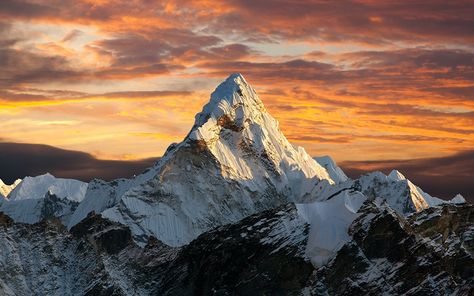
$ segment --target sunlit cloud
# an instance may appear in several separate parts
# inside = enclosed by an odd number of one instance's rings
[[[180,141],[192,126],[195,113],[199,112],[217,83],[233,72],[241,72],[257,90],[268,109],[280,122],[280,127],[291,141],[303,146],[313,155],[331,154],[337,161],[400,159],[445,156],[472,148],[474,143],[474,38],[472,34],[474,7],[469,1],[421,1],[402,3],[390,1],[278,1],[270,5],[265,1],[229,0],[216,5],[214,1],[120,1],[5,0],[0,2],[0,117],[0,138],[4,141],[45,144],[86,152],[97,157],[112,159],[134,159],[160,156],[171,142]]]

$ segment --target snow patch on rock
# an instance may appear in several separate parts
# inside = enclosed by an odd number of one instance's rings
[[[327,263],[350,238],[348,231],[350,225],[359,215],[357,212],[362,205],[368,198],[359,192],[353,192],[345,191],[326,201],[318,201],[308,204],[296,204],[298,211],[303,218],[311,225],[306,252],[307,255],[315,266],[321,266]]]

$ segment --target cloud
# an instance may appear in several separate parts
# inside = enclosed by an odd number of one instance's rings
[[[7,183],[11,183],[18,178],[23,178],[26,176],[35,176],[48,172],[58,177],[79,179],[87,182],[94,178],[100,178],[106,180],[110,180],[123,177],[127,178],[139,173],[151,166],[159,158],[153,158],[133,161],[101,160],[96,158],[89,154],[83,152],[61,149],[46,145],[15,143],[6,143],[0,143],[0,162],[2,165],[0,168],[0,179]]]
[[[82,35],[83,33],[82,31],[75,29],[73,30],[71,30],[66,36],[65,35],[61,41],[64,42],[68,42],[72,41]]]
[[[414,183],[430,194],[436,196],[446,199],[452,198],[455,194],[460,193],[470,202],[474,202],[474,183],[472,182],[474,174],[474,150],[468,150],[444,157],[425,158],[419,159],[397,160],[363,161],[346,161],[339,164],[347,174],[353,178],[357,178],[362,174],[376,170],[382,171],[387,174],[393,169],[399,170],[409,179]]]
[[[24,17],[28,18],[33,17],[38,17],[46,15],[53,15],[58,10],[55,7],[42,4],[39,4],[31,2],[18,0],[2,0],[0,3],[0,15],[8,16],[12,17],[19,17],[23,18]]]
[[[470,29],[473,24],[474,7],[467,1],[418,1],[407,3],[368,0],[320,1],[279,0],[269,5],[265,1],[225,0],[216,5],[212,1],[84,0],[7,0],[0,3],[0,89],[0,129],[13,141],[39,142],[114,155],[130,153],[144,157],[161,153],[170,138],[180,138],[217,83],[233,72],[241,72],[257,90],[268,109],[281,123],[281,128],[289,138],[303,144],[309,152],[332,154],[336,159],[385,158],[416,158],[469,149],[474,145],[474,83],[474,39]],[[41,123],[72,121],[87,127],[87,136],[77,127],[52,127]],[[138,135],[155,135],[154,142],[137,142]],[[103,145],[101,141],[114,137],[114,145]]]

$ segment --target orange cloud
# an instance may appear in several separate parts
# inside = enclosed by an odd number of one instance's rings
[[[160,155],[171,141],[179,141],[192,125],[194,114],[199,111],[216,84],[232,72],[242,72],[250,83],[254,84],[271,113],[278,119],[285,134],[313,154],[332,154],[337,160],[405,158],[445,155],[467,149],[474,145],[474,41],[472,33],[474,8],[468,1],[437,1],[395,4],[391,1],[279,1],[270,5],[266,1],[228,0],[216,5],[214,1],[107,1],[73,0],[23,1],[4,0],[0,4],[0,15],[5,21],[0,26],[0,106],[2,139],[51,144],[113,158],[140,158]]]

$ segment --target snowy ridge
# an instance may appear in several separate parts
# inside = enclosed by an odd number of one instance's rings
[[[466,201],[464,197],[460,194],[458,194],[450,200],[450,203],[457,204],[467,203],[466,202]]]
[[[79,204],[83,199],[87,189],[88,184],[77,180],[56,178],[49,174],[32,177],[27,177],[16,186],[10,193],[7,199],[3,199],[0,203],[0,212],[3,212],[18,222],[33,224],[45,219],[55,218],[59,218],[65,226],[67,225],[73,213]]]
[[[459,194],[448,202],[427,194],[395,169],[388,175],[374,171],[355,180],[350,180],[329,156],[311,158],[302,148],[291,145],[278,128],[278,122],[269,115],[256,93],[240,74],[233,74],[212,93],[210,100],[196,116],[194,125],[181,143],[172,145],[155,165],[132,179],[118,179],[111,182],[94,180],[88,184],[74,180],[56,178],[49,174],[24,179],[11,185],[0,184],[0,265],[0,295],[178,295],[215,293],[247,295],[254,291],[264,294],[345,295],[374,295],[435,294],[440,291],[454,295],[464,295],[472,285],[473,207]]]
[[[410,181],[399,171],[394,170],[387,176],[380,172],[375,172],[364,175],[356,180],[347,180],[334,185],[330,189],[320,193],[315,202],[311,203],[297,204],[298,211],[304,220],[311,225],[307,247],[306,254],[315,266],[322,266],[331,260],[343,245],[350,241],[351,237],[348,232],[351,225],[360,215],[359,210],[364,202],[374,201],[373,206],[391,212],[396,212],[401,215],[410,215],[428,208],[448,204],[465,203],[464,198],[459,194],[449,202],[432,196],[426,193]],[[337,167],[332,160],[333,166]]]
[[[74,201],[79,202],[84,198],[87,187],[88,184],[77,180],[57,178],[48,173],[46,174],[34,177],[25,177],[12,191],[9,196],[10,200],[38,199],[43,198],[47,192],[55,195],[59,198],[65,198]]]
[[[314,158],[320,165],[326,169],[331,179],[336,183],[340,183],[349,180],[347,176],[340,167],[336,165],[335,161],[329,156],[323,156],[319,157],[314,157]]]

